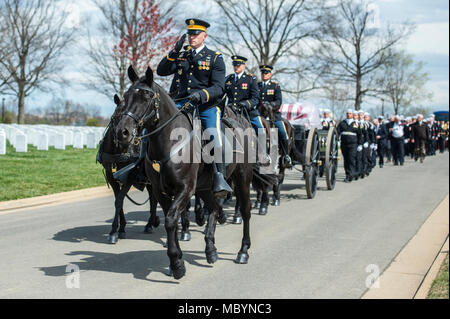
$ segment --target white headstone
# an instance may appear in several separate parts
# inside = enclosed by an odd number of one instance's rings
[[[97,143],[96,142],[96,136],[94,132],[91,132],[87,134],[87,148],[96,148]]]
[[[4,132],[2,131],[0,131],[0,155],[5,155],[6,153],[6,136]]]
[[[74,135],[73,131],[69,130],[67,130],[66,129],[65,134],[66,145],[73,145],[73,139]]]
[[[73,147],[79,149],[83,149],[83,135],[80,131],[76,131],[74,134],[73,143]]]
[[[27,152],[27,137],[26,135],[22,133],[18,133],[16,136],[15,140],[15,144],[16,152]]]
[[[48,134],[44,132],[41,132],[38,137],[37,148],[39,150],[43,150],[48,151]]]
[[[55,135],[55,149],[64,150],[65,150],[65,134],[63,133],[58,133],[56,134]]]

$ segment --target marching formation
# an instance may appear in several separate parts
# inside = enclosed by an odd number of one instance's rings
[[[272,80],[273,66],[263,63],[260,67],[262,81],[258,82],[255,76],[245,71],[247,58],[239,55],[231,56],[234,73],[226,75],[225,62],[221,53],[207,48],[205,42],[208,23],[198,19],[187,19],[187,31],[157,66],[157,74],[161,76],[173,76],[170,92],[166,93],[153,79],[153,72],[149,67],[143,77],[139,77],[131,66],[127,72],[132,84],[121,99],[115,95],[116,108],[96,158],[105,167],[107,182],[113,186],[115,197],[115,216],[108,241],[113,244],[125,237],[125,217],[123,211],[123,200],[132,185],[142,190],[147,187],[151,204],[150,218],[146,227],[147,233],[160,224],[156,214],[156,203],[160,204],[164,212],[167,237],[167,253],[170,260],[170,274],[178,279],[186,275],[179,240],[189,240],[189,220],[186,216],[191,198],[196,197],[195,213],[197,225],[205,225],[206,261],[211,264],[218,260],[214,236],[217,222],[222,224],[227,221],[223,210],[224,200],[233,193],[236,197],[235,224],[243,223],[242,243],[235,262],[243,265],[249,261],[250,237],[250,185],[258,192],[256,205],[260,210],[260,215],[267,214],[268,192],[274,190],[274,205],[280,205],[280,189],[286,168],[301,165],[309,198],[313,198],[317,184],[317,176],[327,175],[327,188],[333,190],[337,168],[339,137],[344,163],[347,183],[368,176],[376,164],[377,155],[382,168],[384,156],[392,155],[395,164],[403,165],[404,160],[406,136],[408,143],[414,143],[415,154],[423,161],[429,136],[435,136],[436,143],[432,143],[431,152],[444,139],[444,146],[448,139],[441,133],[433,135],[418,116],[416,124],[404,125],[399,117],[387,124],[377,119],[371,121],[370,114],[359,111],[347,110],[347,118],[336,125],[329,110],[325,110],[318,126],[307,127],[292,125],[281,115],[282,96],[280,83]],[[261,169],[273,164],[274,159],[266,153],[255,162],[249,161],[248,153],[260,148],[271,149],[272,139],[263,139],[266,145],[254,144],[241,135],[230,141],[224,132],[224,128],[254,132],[258,136],[268,136],[272,127],[278,132],[279,174],[263,173]],[[195,158],[195,120],[199,121],[213,147],[202,151],[201,161],[178,162],[171,160],[187,146],[190,158]],[[181,128],[189,134],[182,141],[172,140],[171,133]],[[225,144],[233,145],[231,152],[234,156],[231,162],[226,161]],[[246,160],[242,162],[236,160],[237,153],[244,153]],[[183,228],[179,238],[177,223],[181,219]],[[187,38],[190,45],[183,45]],[[296,118],[304,117],[300,113]]]
[[[405,156],[409,156],[422,163],[426,155],[435,155],[438,148],[441,153],[449,149],[448,141],[449,129],[449,122],[435,121],[434,114],[424,121],[422,113],[414,117],[391,116],[387,122],[382,115],[370,122],[370,114],[362,111],[355,111],[348,109],[346,113],[346,119],[339,123],[337,128],[341,138],[341,149],[344,159],[344,164],[346,176],[345,182],[350,182],[369,175],[371,171],[376,165],[377,156],[380,169],[384,167],[386,156],[388,163],[392,161],[394,166],[404,166]]]

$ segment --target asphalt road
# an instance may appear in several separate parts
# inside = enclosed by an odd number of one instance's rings
[[[168,260],[163,244],[166,236],[163,224],[152,234],[144,234],[143,229],[149,214],[141,208],[126,201],[127,233],[128,239],[119,241],[116,245],[106,244],[113,213],[113,197],[108,197],[0,215],[0,298],[272,298],[358,298],[366,291],[367,265],[376,265],[381,273],[410,239],[449,191],[449,154],[426,158],[425,164],[416,163],[408,159],[403,167],[394,167],[390,163],[382,169],[376,168],[370,177],[348,184],[342,182],[343,176],[341,167],[335,191],[326,191],[325,180],[320,180],[318,193],[312,201],[306,198],[304,183],[296,171],[289,172],[282,193],[281,207],[270,207],[268,215],[260,217],[254,209],[251,221],[252,246],[248,265],[238,265],[233,262],[240,247],[243,226],[227,223],[216,228],[216,239],[219,259],[213,266],[206,263],[202,228],[191,222],[191,242],[181,242],[187,273],[180,281],[167,276]],[[67,288],[67,280],[75,278],[76,274],[67,275],[68,265],[79,266],[79,281],[69,281],[69,287],[79,282],[79,288]],[[141,201],[145,198],[144,193],[134,192],[133,197]],[[230,205],[229,216],[230,221],[233,210]]]

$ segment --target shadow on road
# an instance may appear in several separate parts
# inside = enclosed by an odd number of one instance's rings
[[[153,251],[137,251],[121,253],[112,253],[89,251],[74,251],[66,255],[71,256],[88,256],[83,258],[78,262],[70,263],[78,266],[80,270],[81,276],[84,271],[99,271],[123,274],[132,274],[134,278],[147,281],[161,283],[177,284],[180,282],[173,280],[162,281],[148,278],[152,272],[159,272],[167,275],[169,261],[165,250],[157,250]],[[205,268],[212,268],[212,265],[204,265],[197,262],[200,260],[205,260],[204,253],[200,251],[183,251],[183,260],[188,263],[195,266]],[[37,268],[47,276],[63,276],[67,275],[66,270],[67,265],[60,265],[62,266],[42,267]],[[219,253],[220,256],[228,253]],[[228,259],[219,257],[219,259]]]

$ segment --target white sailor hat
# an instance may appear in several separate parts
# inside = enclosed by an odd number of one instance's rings
[[[353,109],[349,109],[351,108],[347,109],[346,113],[354,113]]]
[[[324,113],[332,113],[330,109],[326,108],[328,109],[324,109],[323,112]]]
[[[359,110],[358,113],[359,114],[363,114],[366,113],[362,110]]]
[[[365,111],[364,116],[370,116],[370,113],[366,112]]]

